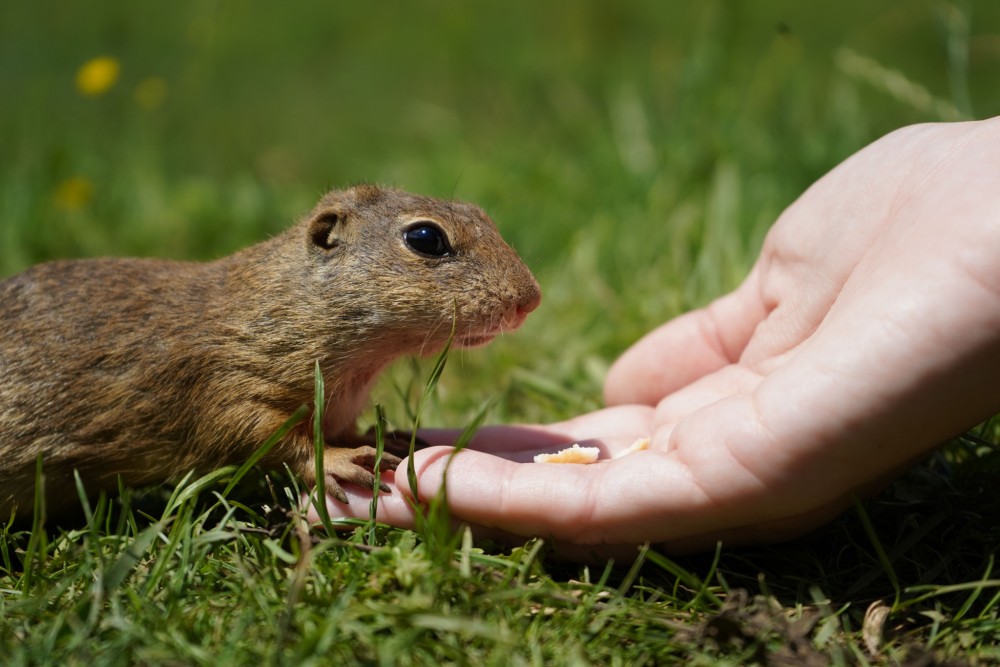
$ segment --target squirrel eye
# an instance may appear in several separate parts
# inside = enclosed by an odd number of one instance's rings
[[[441,257],[453,253],[444,232],[438,226],[425,222],[415,223],[404,232],[404,240],[411,249],[420,254],[435,257]]]

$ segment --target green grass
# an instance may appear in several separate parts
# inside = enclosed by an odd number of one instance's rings
[[[0,11],[0,148],[0,277],[55,256],[150,255],[197,259],[220,256],[284,228],[328,187],[368,180],[482,204],[539,277],[545,301],[521,331],[484,350],[455,352],[421,415],[421,423],[465,426],[491,398],[491,421],[550,421],[599,406],[601,378],[612,358],[646,330],[737,285],[753,261],[763,235],[780,211],[826,170],[883,133],[907,123],[1000,114],[1000,6],[993,2],[725,2],[507,3],[491,5],[390,2],[381,7],[188,1],[160,5],[62,2],[8,3]],[[171,487],[134,492],[91,508],[89,517],[73,525],[0,528],[0,660],[6,664],[350,664],[665,664],[892,664],[927,657],[984,664],[1000,660],[997,573],[1000,455],[972,438],[954,443],[858,510],[792,543],[672,560],[650,549],[639,562],[585,568],[552,561],[541,541],[513,551],[450,534],[434,524],[420,534],[364,524],[337,539],[306,533],[289,507],[291,479],[252,474],[227,492],[232,469],[205,481],[200,494],[173,496]],[[395,428],[411,424],[433,362],[400,363],[374,393]],[[118,59],[122,74],[111,88],[95,98],[79,94],[73,80],[83,62],[103,54]],[[866,654],[860,629],[870,601],[896,601],[880,656]],[[998,429],[986,425],[976,436],[996,441]]]

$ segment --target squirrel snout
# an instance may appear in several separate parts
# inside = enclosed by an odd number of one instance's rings
[[[518,301],[516,305],[516,311],[518,315],[525,316],[536,309],[539,305],[541,300],[541,294],[537,286],[534,290],[530,290],[524,293]]]
[[[524,287],[519,292],[516,299],[516,312],[519,316],[523,317],[533,311],[539,306],[541,299],[541,292],[536,280],[532,277]]]

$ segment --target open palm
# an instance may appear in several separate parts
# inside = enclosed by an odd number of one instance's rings
[[[1000,119],[981,122],[916,126],[897,131],[851,157],[810,188],[776,222],[750,275],[735,292],[653,330],[618,359],[605,381],[607,408],[547,426],[499,426],[482,429],[468,449],[451,458],[449,447],[432,447],[415,454],[421,500],[438,493],[446,465],[449,505],[455,519],[500,534],[549,537],[573,551],[610,553],[648,541],[679,549],[697,549],[728,541],[776,540],[805,532],[841,511],[855,495],[880,486],[895,473],[949,437],[1000,411],[1000,140]],[[643,436],[652,436],[652,449],[589,465],[532,464],[531,456],[576,442],[601,448],[603,460]],[[408,526],[412,520],[405,474],[396,476],[397,491],[380,502],[382,520]],[[431,443],[450,443],[453,431],[421,432]],[[331,507],[337,514],[366,513],[365,503]]]

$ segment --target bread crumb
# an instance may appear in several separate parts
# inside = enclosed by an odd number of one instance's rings
[[[651,441],[650,437],[638,438],[630,447],[615,454],[612,458],[617,459],[622,457],[639,451],[646,450],[650,448]]]
[[[600,453],[598,447],[580,447],[579,444],[574,444],[570,447],[553,454],[541,454],[534,456],[534,463],[566,463],[589,464],[596,462]]]
[[[534,456],[534,463],[565,463],[588,464],[595,463],[598,459],[600,451],[598,447],[582,447],[578,444],[573,444],[572,446],[552,454],[541,454]],[[651,440],[648,436],[636,440],[628,448],[617,453],[611,458],[616,459],[640,451],[650,449]]]

